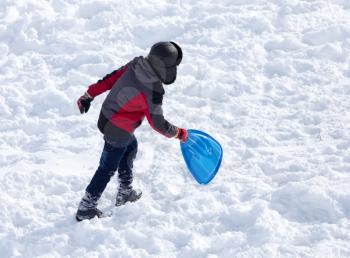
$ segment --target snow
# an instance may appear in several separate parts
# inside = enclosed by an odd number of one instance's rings
[[[53,1],[35,0],[16,1],[4,0],[0,2],[0,174],[0,257],[305,257],[350,257],[350,89],[350,4],[348,0],[283,0],[265,1],[259,0],[175,1],[57,0]],[[135,164],[135,187],[141,188],[145,194],[139,202],[113,209],[117,185],[116,177],[108,186],[100,201],[101,210],[114,210],[113,217],[76,223],[74,217],[78,203],[97,166],[103,141],[95,125],[104,96],[95,99],[88,114],[80,115],[75,103],[87,86],[136,56],[145,55],[152,44],[160,40],[174,40],[183,47],[184,55],[176,83],[166,87],[164,106],[166,117],[176,125],[205,131],[219,140],[224,148],[224,159],[219,173],[208,186],[200,186],[190,176],[180,154],[179,142],[161,137],[145,123],[136,133],[139,143],[139,152]]]

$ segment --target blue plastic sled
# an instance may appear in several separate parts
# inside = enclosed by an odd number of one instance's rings
[[[197,130],[190,129],[188,130],[189,138],[187,142],[183,143],[181,141],[181,150],[186,164],[192,175],[198,183],[203,184],[207,184],[214,178],[218,171],[221,164],[222,159],[223,155],[223,151],[221,146],[219,142],[209,135],[201,131]]]

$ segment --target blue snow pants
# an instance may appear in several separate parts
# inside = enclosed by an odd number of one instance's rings
[[[96,200],[98,200],[102,194],[111,178],[115,173],[118,169],[118,175],[120,188],[124,189],[131,188],[131,186],[133,179],[132,169],[134,160],[136,156],[137,152],[138,145],[136,137],[134,137],[126,144],[115,144],[105,141],[104,147],[102,153],[100,160],[99,166],[89,184],[85,190]]]

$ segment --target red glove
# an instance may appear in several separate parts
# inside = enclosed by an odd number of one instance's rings
[[[81,114],[86,113],[87,113],[90,107],[91,103],[93,100],[93,98],[87,93],[86,93],[78,99],[77,104],[81,113]]]
[[[186,129],[178,128],[177,134],[176,134],[175,138],[180,139],[183,143],[187,141],[188,139],[188,131]]]

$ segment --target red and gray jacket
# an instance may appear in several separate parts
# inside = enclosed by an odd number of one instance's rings
[[[162,107],[162,103],[164,92],[163,86],[147,60],[142,57],[137,57],[124,66],[107,75],[96,83],[89,86],[87,93],[93,98],[110,89],[110,91],[103,104],[98,122],[98,128],[104,135],[106,141],[117,142],[124,142],[130,140],[136,128],[140,126],[145,116],[152,127],[157,131],[167,137],[175,137],[179,129],[164,119]]]

